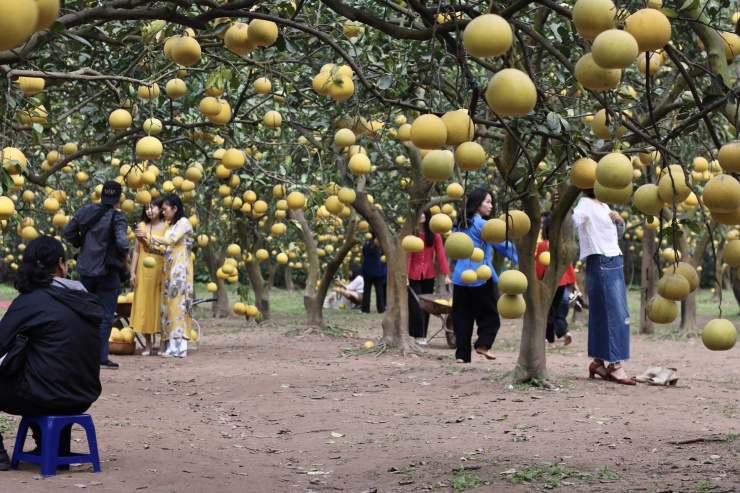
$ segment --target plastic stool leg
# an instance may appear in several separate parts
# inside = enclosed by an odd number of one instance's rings
[[[96,432],[91,418],[90,422],[85,424],[84,426],[87,436],[89,450],[90,462],[92,462],[94,472],[99,473],[102,471],[101,468],[98,449],[96,437]]]
[[[60,434],[60,430],[56,429],[53,416],[46,419],[45,425],[42,429],[41,464],[41,476],[52,476],[56,475],[57,460],[58,456]]]
[[[26,418],[22,418],[19,427],[17,434],[14,450],[11,460],[11,469],[16,470],[18,467],[20,460],[20,453],[23,452],[23,448],[29,425],[29,420]]]

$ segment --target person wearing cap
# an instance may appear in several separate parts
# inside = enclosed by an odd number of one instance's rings
[[[81,282],[88,291],[97,295],[104,312],[100,328],[101,342],[100,369],[117,369],[119,365],[110,361],[108,351],[108,341],[111,333],[117,302],[121,289],[119,272],[106,266],[106,257],[109,247],[116,249],[118,256],[125,265],[129,263],[129,242],[127,238],[127,220],[123,212],[117,210],[119,205],[122,191],[120,183],[113,181],[106,181],[103,185],[100,202],[83,206],[74,216],[64,230],[64,237],[73,246],[80,249],[76,267]]]

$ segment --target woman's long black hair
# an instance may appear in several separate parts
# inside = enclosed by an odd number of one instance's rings
[[[141,220],[148,225],[151,221],[146,212],[150,206],[155,206],[160,209],[159,218],[161,220],[164,218],[163,213],[161,209],[162,201],[164,200],[158,197],[153,197],[149,204],[143,207],[141,215]]]
[[[19,269],[17,277],[14,284],[15,288],[22,294],[30,293],[39,288],[45,287],[50,285],[52,281],[52,274],[56,272],[60,257],[66,261],[66,255],[63,247],[61,243],[53,237],[44,235],[40,236],[28,243],[23,256],[23,261]]]
[[[177,210],[173,218],[172,223],[173,225],[179,221],[182,218],[186,217],[184,211],[183,204],[179,196],[175,194],[170,194],[165,197],[162,201],[162,206],[166,205],[173,206],[177,207]]]
[[[433,247],[435,240],[435,233],[432,232],[430,228],[430,221],[432,217],[432,214],[430,210],[424,210],[423,214],[425,218],[425,221],[423,225],[423,231],[425,235],[425,247]]]
[[[482,188],[474,188],[468,195],[467,199],[464,204],[464,208],[459,211],[458,216],[458,227],[468,229],[472,224],[472,220],[478,209],[490,192]]]

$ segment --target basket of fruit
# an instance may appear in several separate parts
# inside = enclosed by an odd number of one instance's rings
[[[441,294],[422,294],[418,296],[421,309],[431,314],[436,315],[448,314],[452,313],[452,301],[449,294],[439,293]]]
[[[130,355],[134,354],[136,346],[134,331],[129,327],[127,327],[120,329],[113,327],[109,341],[109,353],[116,355]]]

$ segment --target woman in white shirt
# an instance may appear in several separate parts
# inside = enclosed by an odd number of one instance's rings
[[[589,379],[598,375],[604,380],[626,385],[633,385],[637,383],[628,377],[620,363],[630,358],[630,319],[624,278],[622,254],[617,241],[623,236],[625,227],[623,219],[607,205],[595,198],[593,189],[583,190],[587,197],[582,197],[573,212],[572,219],[577,228],[580,242],[580,260],[586,263],[586,279],[589,301],[588,354],[593,360],[589,368]]]
[[[341,286],[335,289],[335,294],[331,294],[325,298],[324,308],[338,308],[340,304],[354,308],[358,306],[362,303],[364,287],[364,279],[359,273],[361,269],[355,266],[349,268],[350,283],[344,283],[337,275],[334,280]]]

